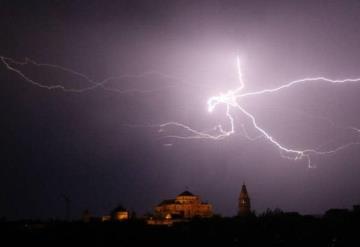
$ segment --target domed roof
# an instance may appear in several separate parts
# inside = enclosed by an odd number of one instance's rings
[[[179,196],[194,196],[192,193],[186,190],[187,191],[185,191],[178,195]]]

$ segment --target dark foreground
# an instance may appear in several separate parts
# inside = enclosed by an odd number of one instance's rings
[[[216,217],[209,219],[196,219],[187,223],[180,223],[170,227],[166,226],[154,226],[146,225],[145,221],[137,219],[121,222],[110,222],[106,223],[94,222],[90,223],[74,222],[7,222],[3,221],[0,225],[1,243],[10,243],[11,247],[15,244],[31,244],[51,246],[62,246],[71,244],[103,246],[116,244],[116,246],[154,246],[264,246],[360,246],[360,213],[355,211],[332,210],[322,217],[304,216],[294,213],[268,212],[260,216],[225,218]]]

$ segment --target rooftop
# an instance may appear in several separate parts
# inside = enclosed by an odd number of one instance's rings
[[[194,196],[192,193],[186,190],[187,191],[185,191],[178,195],[179,196]]]

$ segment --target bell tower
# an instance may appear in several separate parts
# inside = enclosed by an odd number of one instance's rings
[[[249,197],[245,183],[243,183],[239,198],[239,213],[238,211],[239,216],[245,216],[250,214],[251,210],[250,197]]]

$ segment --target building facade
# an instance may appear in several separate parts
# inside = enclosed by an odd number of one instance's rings
[[[197,217],[211,217],[213,214],[212,205],[201,201],[199,196],[195,195],[188,191],[184,191],[184,192],[180,194],[174,199],[166,200],[162,201],[159,205],[155,207],[155,213],[154,218],[147,222],[153,224],[171,224],[176,221],[181,221],[192,218]]]
[[[124,207],[120,205],[118,206],[112,210],[111,215],[111,220],[116,221],[125,221],[129,219],[129,211],[124,208]]]

